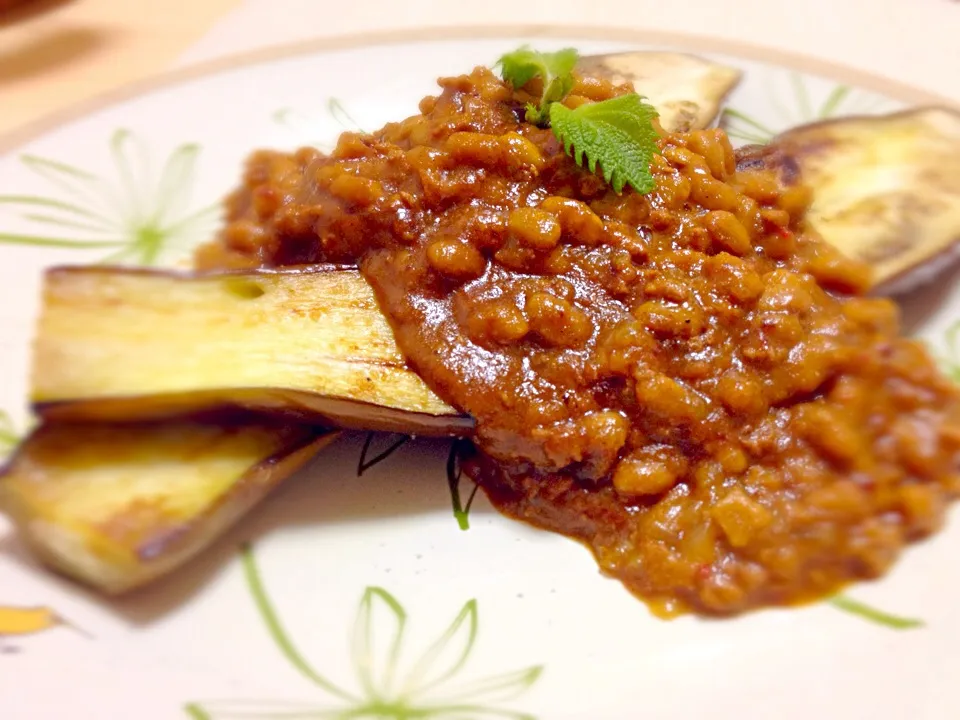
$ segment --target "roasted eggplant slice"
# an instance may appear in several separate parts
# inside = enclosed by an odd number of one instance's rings
[[[798,127],[775,138],[769,145],[745,147],[738,152],[740,169],[760,165],[777,169],[783,182],[790,184],[801,182],[813,189],[813,200],[807,216],[808,225],[845,254],[869,264],[874,269],[873,290],[878,293],[895,294],[906,292],[940,273],[960,252],[960,111],[944,108],[927,108],[874,117],[855,117],[826,121]]]
[[[647,51],[591,56],[582,58],[579,65],[583,70],[606,76],[616,83],[632,82],[638,93],[644,96],[658,110],[661,127],[670,132],[682,132],[709,127],[718,119],[725,99],[739,81],[742,74],[739,70],[690,55],[677,53]]]
[[[115,594],[136,588],[166,574],[196,555],[335,437],[336,433],[262,419],[208,422],[184,420],[125,425],[56,423],[40,425],[19,447],[0,477],[0,508],[11,517],[22,538],[45,564],[104,593]]]
[[[139,420],[173,416],[230,405],[259,410],[280,411],[316,422],[344,427],[432,435],[466,434],[473,422],[439,399],[406,364],[365,280],[354,270],[311,269],[199,275],[100,267],[56,269],[47,272],[33,358],[31,399],[39,416],[48,420]]]

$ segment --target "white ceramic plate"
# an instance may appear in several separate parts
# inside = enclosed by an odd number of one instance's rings
[[[411,443],[359,479],[355,473],[362,437],[339,440],[209,552],[167,581],[120,601],[105,601],[38,568],[0,521],[0,717],[33,719],[276,718],[597,719],[960,718],[960,697],[955,690],[960,621],[954,609],[960,593],[960,527],[954,524],[933,540],[909,551],[885,580],[849,588],[846,598],[920,622],[900,631],[829,604],[759,612],[731,621],[657,620],[616,582],[600,576],[589,553],[570,540],[508,521],[478,497],[467,533],[452,518],[442,443]],[[65,121],[0,156],[0,404],[5,413],[0,437],[9,447],[28,426],[25,377],[41,272],[47,265],[96,261],[110,255],[131,262],[176,263],[217,225],[216,202],[238,181],[242,160],[254,148],[330,142],[345,127],[371,128],[414,112],[421,96],[434,92],[436,77],[467,71],[526,41],[545,49],[574,45],[584,54],[653,48],[638,42],[586,40],[574,37],[444,39],[309,52],[185,77]],[[751,141],[815,117],[894,110],[919,97],[864,79],[873,89],[848,86],[844,70],[816,75],[777,62],[700,52],[697,43],[678,41],[680,50],[711,56],[746,72],[728,104],[737,114],[729,129]],[[927,304],[917,327],[953,365],[948,331],[960,303],[949,291],[913,303]],[[23,608],[47,609],[24,618]]]

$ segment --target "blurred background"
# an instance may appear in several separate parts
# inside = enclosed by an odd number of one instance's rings
[[[366,35],[406,29],[449,25],[508,26],[565,25],[576,35],[576,27],[618,27],[653,33],[679,33],[807,56],[886,77],[960,102],[960,3],[955,0],[689,0],[485,0],[481,3],[463,3],[446,0],[352,0],[346,4],[328,0],[0,0],[0,137],[29,125],[33,121],[127,84],[191,64],[338,35]]]
[[[183,51],[210,29],[227,11],[240,4],[237,0],[38,0],[0,0],[0,135],[34,119],[129,82],[167,69]]]

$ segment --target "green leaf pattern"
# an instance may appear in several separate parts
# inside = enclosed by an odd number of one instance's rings
[[[744,111],[734,106],[724,109],[720,125],[733,140],[752,144],[765,144],[774,138],[778,133],[801,124],[845,116],[886,112],[893,109],[893,103],[885,98],[838,83],[825,93],[815,92],[811,85],[811,78],[795,72],[787,73],[787,82],[783,81],[784,73],[777,71],[766,76],[765,91],[762,102],[767,104],[761,120],[757,113]],[[750,103],[756,107],[759,102]]]
[[[109,138],[108,153],[113,170],[111,177],[103,177],[65,162],[29,154],[20,157],[23,165],[49,187],[50,195],[14,194],[0,195],[0,206],[15,210],[31,230],[12,232],[0,230],[0,244],[85,250],[111,250],[109,254],[99,257],[101,263],[163,264],[184,254],[214,229],[220,204],[197,208],[191,204],[191,199],[200,147],[191,143],[182,144],[169,155],[158,176],[152,175],[149,154],[141,139],[129,130],[119,129]]]
[[[273,121],[293,134],[295,138],[294,144],[311,146],[327,153],[332,152],[336,144],[336,137],[332,140],[319,140],[315,134],[321,123],[318,115],[289,107],[285,107],[274,112],[271,117]],[[342,131],[364,133],[366,132],[351,115],[340,100],[334,96],[327,100],[324,110],[326,114],[333,119]]]
[[[503,707],[499,704],[513,701],[532,687],[542,673],[542,666],[533,666],[457,685],[456,680],[466,668],[478,637],[479,615],[476,599],[467,601],[440,636],[404,671],[408,613],[393,595],[381,587],[368,587],[362,595],[352,629],[351,656],[356,689],[345,689],[314,670],[295,646],[267,593],[252,551],[248,548],[243,551],[242,560],[248,587],[258,610],[276,646],[291,667],[328,697],[328,701],[317,705],[263,700],[214,700],[188,704],[184,709],[187,715],[195,720],[326,718],[337,720],[363,719],[408,720],[420,719],[451,720],[535,720],[533,715]],[[339,701],[340,707],[331,707],[330,699]]]
[[[905,630],[923,627],[924,623],[922,620],[900,616],[880,610],[846,595],[836,595],[829,602],[834,608],[858,617],[864,620],[895,630]]]

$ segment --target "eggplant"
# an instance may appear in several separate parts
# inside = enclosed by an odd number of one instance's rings
[[[168,574],[197,555],[281,483],[336,437],[336,433],[304,425],[261,418],[237,418],[216,420],[186,419],[147,423],[43,423],[21,443],[0,475],[0,509],[12,519],[20,537],[44,564],[104,594],[116,595],[140,587]]]
[[[812,190],[812,202],[806,215],[807,226],[848,257],[867,263],[873,270],[871,291],[876,294],[901,295],[935,278],[960,256],[960,110],[930,107],[877,116],[858,116],[811,123],[787,131],[763,146],[748,146],[738,151],[738,167],[742,170],[763,167],[776,171],[784,185],[804,184]]]
[[[738,83],[742,75],[739,70],[688,54],[666,52],[646,51],[598,55],[581,58],[578,69],[605,77],[616,83],[631,82],[639,94],[644,96],[658,111],[660,124],[667,132],[686,132],[713,126],[718,120],[726,98]]]
[[[406,363],[367,283],[357,271],[316,267],[283,270],[200,274],[103,267],[62,267],[46,272],[32,360],[30,398],[37,416],[48,421],[134,421],[179,416],[226,406],[269,412],[338,427],[434,436],[463,435],[471,432],[473,421],[442,401]]]

